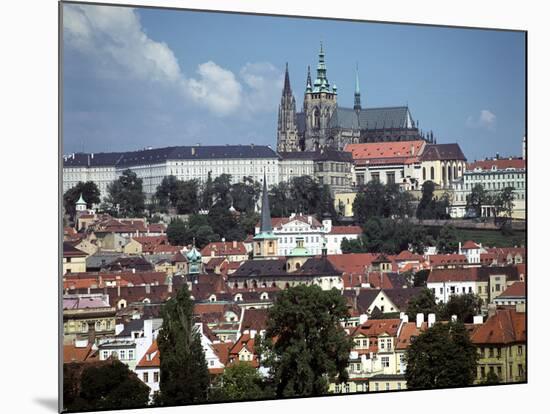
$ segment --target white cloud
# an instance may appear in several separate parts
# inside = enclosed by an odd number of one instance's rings
[[[240,79],[231,71],[211,61],[200,64],[196,70],[197,77],[186,77],[181,69],[177,58],[167,44],[153,40],[143,30],[137,13],[133,8],[87,5],[65,5],[63,11],[64,37],[66,45],[90,57],[97,76],[114,79],[134,78],[140,81],[159,82],[180,88],[183,97],[208,110],[215,115],[223,116],[239,112],[244,115],[260,111],[276,108],[282,85],[282,73],[269,63],[247,63],[239,72]]]
[[[242,67],[239,73],[246,87],[246,92],[244,105],[248,111],[252,112],[267,111],[271,111],[277,108],[279,101],[283,85],[283,76],[282,72],[269,62],[249,63]]]
[[[200,79],[191,78],[182,80],[183,91],[197,103],[204,106],[217,115],[226,115],[232,113],[240,107],[242,100],[242,87],[232,72],[221,67],[211,61],[198,65],[197,73]]]
[[[106,77],[128,77],[143,80],[175,82],[181,77],[178,61],[166,43],[157,42],[151,39],[143,32],[137,13],[130,8],[105,6],[65,5],[63,18],[64,24],[64,35],[68,46],[75,48],[86,54],[91,55],[92,59],[98,66],[98,75]]]
[[[494,131],[496,129],[496,125],[497,119],[496,115],[489,110],[483,109],[477,117],[472,116],[468,116],[466,121],[466,125],[471,128],[481,128],[486,129],[490,131]]]

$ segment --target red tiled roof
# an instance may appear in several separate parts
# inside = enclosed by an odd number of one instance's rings
[[[507,288],[502,294],[498,296],[499,300],[500,298],[515,297],[525,297],[526,295],[525,282],[519,282],[519,281],[514,283],[507,287]]]
[[[347,234],[351,234],[353,235],[358,234],[358,235],[362,234],[362,228],[359,226],[332,226],[330,233],[331,234],[339,235],[340,234],[344,235]]]
[[[479,249],[480,247],[479,245],[474,242],[470,240],[468,240],[462,245],[462,249]]]
[[[417,327],[415,322],[407,322],[409,323],[404,323],[399,334],[396,344],[395,348],[399,350],[407,349],[411,343],[411,337],[418,337],[421,333],[427,329],[427,322],[423,322],[420,328]]]
[[[230,342],[221,342],[219,343],[214,343],[210,346],[214,351],[223,365],[225,365],[228,363],[230,350],[233,347],[234,343]]]
[[[247,253],[246,248],[243,242],[239,241],[234,242],[230,241],[228,242],[214,242],[210,243],[204,247],[201,251],[202,256],[206,258],[207,257],[212,255],[217,256],[242,255],[246,255]]]
[[[507,159],[489,160],[477,161],[467,164],[466,170],[471,171],[477,168],[484,170],[491,170],[494,165],[498,170],[504,170],[509,168],[520,169],[526,169],[526,163],[524,159],[515,159]]]
[[[408,250],[404,250],[398,254],[395,258],[396,261],[416,261],[423,262],[424,260],[423,256],[419,255],[413,253]]]
[[[437,254],[428,256],[428,262],[432,267],[448,265],[467,264],[468,262],[465,255],[461,254]]]
[[[158,349],[157,341],[155,339],[137,365],[137,368],[143,368],[160,367],[160,353]]]
[[[430,273],[427,280],[428,283],[433,283],[453,281],[453,282],[478,281],[479,279],[477,271],[477,268],[472,267],[468,268],[463,268],[441,269],[433,269]]]
[[[475,329],[471,336],[471,341],[475,344],[505,344],[526,342],[526,318],[524,312],[518,312],[514,309],[497,309],[496,314],[489,318],[486,322]]]
[[[335,268],[342,272],[345,272],[349,274],[365,274],[365,268],[371,265],[374,260],[378,257],[378,254],[372,253],[348,253],[350,254],[332,255],[327,255],[328,259]]]
[[[63,345],[63,363],[78,362],[91,362],[97,360],[97,353],[93,350],[91,345],[89,344],[84,347],[77,347],[73,344],[68,345]]]
[[[344,151],[351,152],[354,162],[360,162],[376,163],[388,161],[393,162],[412,163],[418,160],[418,156],[426,143],[421,140],[416,141],[388,142],[372,143],[350,144],[345,146]],[[412,148],[414,153],[410,152]]]

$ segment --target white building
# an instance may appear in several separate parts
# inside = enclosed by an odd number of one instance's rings
[[[107,185],[117,179],[125,170],[130,169],[143,181],[143,188],[145,193],[150,196],[154,193],[164,177],[172,175],[181,180],[189,180],[194,179],[204,183],[210,173],[213,180],[222,174],[231,174],[233,182],[243,181],[246,176],[262,184],[265,171],[268,186],[279,183],[279,159],[277,153],[268,146],[252,145],[199,146],[182,146],[153,149],[149,148],[143,150],[120,153],[110,153],[90,154],[78,153],[64,156],[63,179],[63,192],[76,185],[80,181],[94,181],[100,189],[102,198],[107,195]]]
[[[341,242],[345,237],[349,240],[358,238],[362,233],[361,227],[357,226],[333,226],[331,219],[326,219],[320,222],[313,216],[297,215],[293,213],[287,218],[272,218],[272,223],[273,233],[278,239],[278,256],[287,256],[297,245],[298,240],[303,240],[303,246],[313,255],[319,255],[322,253],[323,245],[326,241],[327,254],[342,254],[341,247]],[[258,223],[255,229],[255,234],[260,234],[260,227]]]
[[[462,179],[453,183],[454,195],[450,211],[451,218],[463,218],[466,214],[466,203],[467,197],[475,186],[479,184],[490,193],[495,194],[501,191],[507,187],[513,187],[515,199],[512,218],[525,219],[526,174],[526,164],[525,159],[515,158],[500,159],[496,158],[491,160],[478,161],[468,164],[466,170]],[[487,217],[494,216],[494,210],[493,206],[484,206],[481,213],[483,217]]]

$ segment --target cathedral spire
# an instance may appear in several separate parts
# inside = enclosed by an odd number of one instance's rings
[[[358,64],[356,64],[356,72],[355,83],[354,104],[354,110],[359,111],[361,110],[361,101],[360,94],[359,81],[358,68]]]
[[[314,92],[330,92],[330,86],[328,80],[326,76],[325,55],[322,42],[321,43],[317,68],[317,77],[314,84]]]
[[[308,65],[307,75],[306,88],[306,93],[308,93],[312,92],[312,88],[311,75],[310,66]]]
[[[291,95],[292,93],[290,84],[288,66],[288,61],[286,64],[285,75],[283,93],[283,95]]]

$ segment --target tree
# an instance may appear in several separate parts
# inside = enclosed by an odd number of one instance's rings
[[[219,236],[227,239],[228,240],[232,239],[230,232],[237,226],[237,222],[235,217],[229,210],[229,206],[225,203],[220,201],[213,205],[209,211],[208,216],[208,222],[214,233],[218,234]]]
[[[76,202],[78,201],[81,195],[86,202],[88,209],[91,209],[94,204],[100,204],[100,192],[96,184],[92,181],[87,182],[79,182],[74,186],[66,191],[63,196],[63,204],[65,208],[65,211],[69,216],[74,217],[75,213]]]
[[[446,225],[442,227],[437,240],[437,248],[439,253],[445,253],[443,254],[453,253],[458,250],[458,236],[455,227],[451,225]]]
[[[262,379],[257,369],[245,362],[239,362],[226,368],[221,377],[221,395],[216,399],[225,400],[252,400],[264,398],[267,396],[263,388]]]
[[[64,398],[64,408],[77,411],[88,410],[112,410],[144,407],[148,405],[150,388],[140,380],[134,372],[130,371],[126,365],[117,360],[113,360],[99,366],[93,365],[85,368],[82,373],[78,395],[71,398]],[[71,392],[75,393],[75,388],[70,388]]]
[[[450,205],[450,196],[448,193],[444,193],[441,199],[434,197],[435,185],[432,181],[425,181],[422,186],[422,195],[416,211],[416,215],[418,219],[445,219],[449,218],[448,209]]]
[[[272,186],[269,191],[269,200],[271,211],[273,217],[288,217],[293,210],[294,206],[292,201],[290,197],[290,188],[289,184],[285,182],[280,183]]]
[[[443,307],[441,311],[441,317],[447,320],[451,319],[452,315],[456,315],[458,320],[464,323],[472,323],[474,316],[480,314],[482,305],[482,301],[475,293],[466,293],[468,294],[452,295]]]
[[[428,278],[430,273],[430,270],[426,269],[422,269],[415,273],[413,277],[413,286],[416,287],[426,287]]]
[[[191,233],[190,229],[187,223],[182,220],[178,218],[173,220],[168,224],[166,232],[168,241],[172,245],[187,245],[192,238],[193,237]]]
[[[508,186],[503,189],[495,196],[494,201],[495,210],[496,216],[502,216],[504,219],[502,227],[506,227],[507,223],[511,220],[513,212],[515,196],[514,191],[514,187]]]
[[[207,179],[203,186],[202,191],[202,196],[200,202],[200,208],[203,210],[209,210],[213,203],[215,195],[214,188],[211,171],[209,171],[208,174]]]
[[[125,216],[137,216],[141,215],[145,207],[145,195],[142,186],[142,179],[137,177],[136,173],[127,168],[117,180],[108,185],[107,189],[109,194],[107,201],[113,206],[118,208],[121,214]]]
[[[405,358],[407,364],[405,375],[408,389],[428,389],[448,387],[462,387],[473,384],[476,377],[478,354],[475,346],[471,343],[469,335],[462,323],[458,322],[451,322],[447,323],[437,323],[422,333],[414,340],[406,351]]]
[[[341,249],[344,254],[351,253],[361,253],[366,252],[366,248],[363,235],[355,239],[350,239],[344,238],[341,243]]]
[[[243,182],[233,184],[230,189],[230,194],[233,206],[236,210],[242,213],[246,212],[249,213],[253,213],[261,192],[261,187],[259,183],[255,181],[250,177],[245,177]]]
[[[356,197],[353,204],[353,210],[356,221],[360,224],[365,224],[370,217],[383,217],[385,197],[385,192],[384,185],[376,180],[367,182],[362,192],[359,192]]]
[[[160,356],[160,394],[158,400],[162,406],[177,405],[202,402],[206,400],[209,384],[209,374],[204,352],[202,347],[200,334],[195,328],[192,321],[193,311],[193,304],[187,287],[184,283],[179,289],[176,296],[165,303],[161,311],[163,322],[157,339]]]
[[[349,317],[345,300],[336,289],[324,291],[318,286],[299,285],[285,290],[280,293],[274,306],[270,308],[265,339],[260,340],[257,348],[264,366],[269,369],[269,380],[273,385],[277,397],[304,396],[322,395],[327,393],[329,381],[344,382],[348,379],[347,368],[352,342],[339,323],[340,319]]]
[[[232,176],[229,174],[222,174],[215,178],[213,182],[213,188],[215,200],[215,204],[224,206],[227,209],[231,206],[230,193]]]
[[[499,384],[500,381],[498,375],[493,371],[489,371],[486,376],[484,380],[482,382],[483,385],[492,385]]]
[[[439,314],[439,307],[436,301],[434,293],[429,289],[425,288],[416,296],[411,299],[408,304],[407,310],[407,314],[410,320],[416,320],[416,314],[422,313],[425,315],[432,313]]]
[[[484,204],[491,204],[492,202],[491,198],[488,192],[484,188],[481,184],[476,184],[472,189],[470,194],[467,195],[466,200],[466,211],[474,210],[477,217],[481,217],[481,209]]]
[[[186,181],[178,180],[175,176],[172,175],[164,177],[155,194],[157,200],[160,208],[165,211],[170,207],[176,208],[178,214],[189,214],[198,212],[199,207],[198,184],[197,180],[190,180]]]

